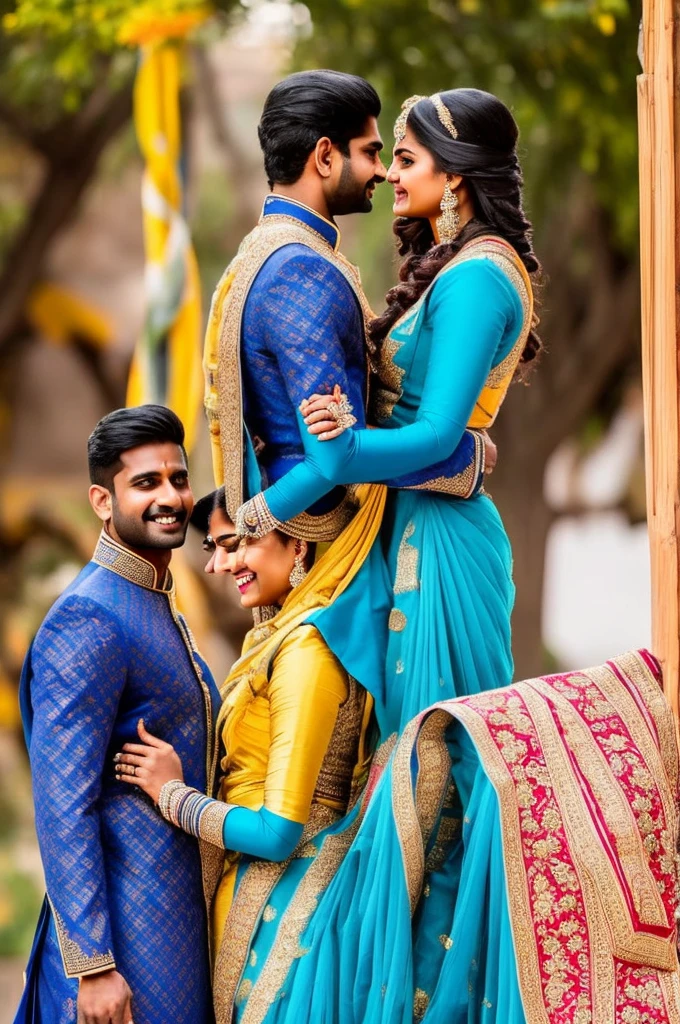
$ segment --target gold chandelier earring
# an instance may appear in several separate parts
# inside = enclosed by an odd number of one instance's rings
[[[295,588],[303,582],[307,574],[299,540],[295,546],[296,553],[295,555],[294,564],[289,576],[289,581],[292,588]]]
[[[452,189],[450,180],[447,178],[440,206],[441,213],[436,222],[437,230],[439,237],[439,244],[449,243],[454,240],[458,232],[460,224],[460,218],[458,210],[459,201],[456,192]]]

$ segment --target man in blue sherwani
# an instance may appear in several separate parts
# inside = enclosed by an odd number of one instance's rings
[[[33,779],[37,831],[45,873],[47,894],[30,959],[25,992],[16,1020],[55,1024],[208,1024],[212,1018],[207,925],[198,842],[165,822],[148,797],[115,781],[113,753],[135,738],[140,718],[152,732],[172,744],[181,756],[187,783],[210,792],[215,767],[214,721],[220,696],[177,608],[169,566],[172,549],[183,544],[194,501],[189,483],[182,423],[168,408],[149,405],[113,412],[99,422],[89,439],[90,503],[104,526],[92,559],[48,613],[29,651],[22,676],[20,698]]]

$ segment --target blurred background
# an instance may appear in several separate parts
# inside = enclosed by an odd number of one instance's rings
[[[87,502],[85,439],[101,415],[124,403],[130,361],[145,322],[145,252],[140,192],[143,164],[133,122],[133,89],[141,45],[153,39],[154,24],[182,39],[181,93],[184,211],[198,260],[205,320],[213,287],[241,239],[256,221],[266,188],[255,129],[270,86],[291,69],[326,67],[362,74],[378,88],[384,102],[381,126],[389,157],[394,119],[404,97],[460,86],[487,88],[508,101],[520,126],[527,204],[545,274],[540,296],[545,356],[529,387],[513,386],[493,433],[500,459],[489,485],[513,540],[517,590],[514,635],[517,677],[590,664],[649,642],[650,624],[639,351],[638,197],[635,88],[640,4],[617,0],[226,0],[208,7],[193,0],[0,0],[0,992],[0,1024],[11,1020],[42,893],[40,865],[33,833],[30,782],[18,713],[17,688],[24,653],[47,608],[89,558],[98,532]],[[181,570],[185,613],[218,677],[225,674],[248,622],[222,585],[202,577],[199,539],[191,537]],[[377,189],[374,213],[341,222],[344,253],[360,265],[367,295],[376,310],[395,277],[390,188]],[[212,487],[207,433],[200,418],[190,467],[197,496]],[[144,29],[129,32],[131,15]]]

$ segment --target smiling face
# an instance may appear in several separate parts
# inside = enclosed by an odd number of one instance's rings
[[[433,219],[440,215],[440,206],[447,178],[446,172],[436,170],[432,154],[417,139],[411,129],[407,127],[404,139],[395,146],[393,160],[388,172],[388,180],[394,187],[395,197],[393,211],[396,216],[414,218]]]
[[[383,144],[379,133],[376,119],[371,117],[367,122],[362,135],[352,139],[349,144],[349,156],[338,152],[341,157],[341,162],[336,160],[333,174],[328,186],[327,203],[331,216],[336,216],[371,211],[373,193],[377,184],[384,182],[387,172],[380,155]]]
[[[245,609],[271,605],[281,605],[291,589],[290,576],[297,554],[305,559],[308,547],[304,541],[297,541],[274,531],[259,539],[238,538],[233,523],[222,509],[217,508],[212,511],[209,521],[209,532],[204,542],[204,549],[211,554],[204,572],[232,575],[239,593],[241,604]]]
[[[139,552],[175,549],[183,544],[194,503],[184,453],[177,444],[168,442],[143,445],[121,453],[121,467],[113,477],[111,489],[95,484],[90,489],[90,500],[97,514],[105,523],[112,538]]]

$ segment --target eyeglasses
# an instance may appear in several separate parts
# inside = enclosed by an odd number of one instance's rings
[[[236,536],[228,536],[220,540],[218,546],[210,534],[207,534],[203,541],[203,550],[207,553],[213,553],[217,546],[229,554],[235,554],[243,546],[247,546],[256,539]]]

